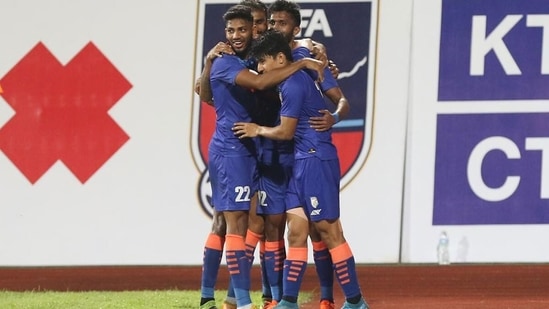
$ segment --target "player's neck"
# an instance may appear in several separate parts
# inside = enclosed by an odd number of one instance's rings
[[[300,46],[300,44],[297,40],[293,39],[290,43],[290,47],[292,51],[293,50]]]

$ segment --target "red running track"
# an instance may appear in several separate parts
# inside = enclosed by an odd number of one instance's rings
[[[446,266],[429,264],[411,265],[391,264],[359,265],[357,270],[363,292],[372,309],[394,309],[398,308],[445,309],[497,309],[509,308],[518,309],[549,309],[549,264],[457,264]],[[94,290],[108,290],[117,291],[128,290],[199,289],[201,266],[95,266],[93,267],[8,267],[0,268],[0,290],[22,291],[29,290],[87,291]],[[317,282],[314,265],[309,265],[301,290],[312,291],[315,296],[312,302],[300,307],[304,309],[317,308]],[[218,289],[225,289],[228,278],[226,268],[221,268]],[[259,269],[255,266],[252,272],[253,288],[259,290]],[[340,288],[336,286],[336,301],[339,309],[343,300]]]

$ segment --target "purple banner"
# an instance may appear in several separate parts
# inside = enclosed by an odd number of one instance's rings
[[[534,224],[549,223],[549,165],[544,160],[549,154],[545,154],[545,150],[549,151],[549,113],[524,113],[520,114],[485,114],[437,115],[437,126],[433,221],[433,225],[500,224]]]
[[[549,40],[545,39],[549,30],[549,2],[545,0],[443,0],[441,28],[438,101],[473,100],[549,99]]]

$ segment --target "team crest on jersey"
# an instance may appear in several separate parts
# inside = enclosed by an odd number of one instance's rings
[[[351,106],[351,113],[333,128],[333,141],[337,148],[341,167],[341,190],[351,182],[366,162],[372,141],[374,97],[374,75],[376,59],[376,42],[378,7],[378,0],[361,1],[357,0],[342,2],[340,1],[299,1],[302,17],[300,38],[310,38],[325,45],[328,52],[328,57],[336,63],[340,71],[338,82]],[[192,106],[192,122],[191,145],[193,159],[201,175],[197,179],[197,191],[200,204],[205,213],[211,216],[213,211],[207,166],[208,158],[208,145],[215,128],[215,112],[213,107],[201,102],[195,95]],[[199,26],[197,30],[197,46],[195,76],[200,76],[206,53],[219,41],[225,41],[223,14],[230,7],[239,1],[227,1],[199,0]],[[326,98],[328,109],[336,107]]]
[[[314,197],[310,197],[310,201],[313,208],[317,208],[319,204],[317,197],[313,196]]]

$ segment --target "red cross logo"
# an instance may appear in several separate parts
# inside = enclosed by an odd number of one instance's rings
[[[14,111],[15,115],[0,128],[0,149],[33,185],[54,164],[59,160],[84,184],[112,155],[126,143],[129,137],[107,113],[132,86],[91,41],[72,59],[65,66],[60,63],[44,44],[39,43],[12,68],[0,81],[4,91],[1,95]]]

